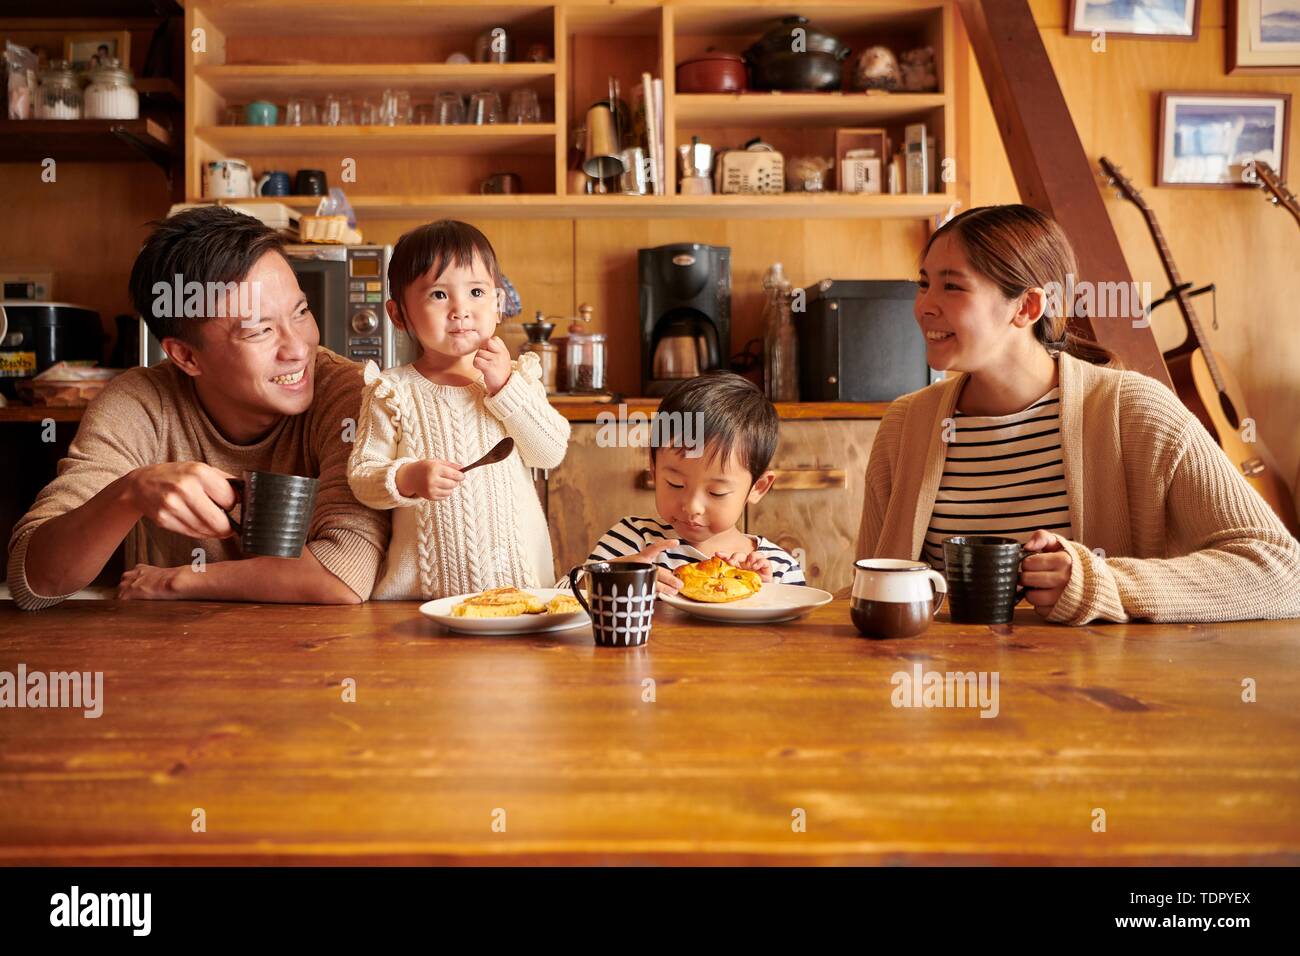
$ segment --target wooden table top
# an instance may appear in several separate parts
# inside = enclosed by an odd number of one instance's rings
[[[0,709],[0,863],[733,863],[1300,864],[1300,622],[1057,627],[1021,609],[1013,627],[996,629],[939,622],[918,638],[881,643],[857,637],[841,599],[793,623],[742,627],[709,626],[661,604],[646,648],[598,649],[586,629],[514,638],[448,635],[405,602],[335,608],[197,603],[78,601],[32,615],[0,603],[0,672],[103,671],[103,716],[87,720],[80,710]],[[928,672],[997,672],[998,716],[967,707],[896,707],[894,674]],[[1245,678],[1256,681],[1257,702],[1242,701]],[[207,832],[192,832],[195,807],[204,811]],[[343,701],[345,679],[355,680],[356,702]]]

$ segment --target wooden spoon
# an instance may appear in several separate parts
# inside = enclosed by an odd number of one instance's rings
[[[462,474],[476,467],[497,463],[507,458],[512,452],[514,448],[514,438],[506,437],[499,442],[484,456],[461,469]]]

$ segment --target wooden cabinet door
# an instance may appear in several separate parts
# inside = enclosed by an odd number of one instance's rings
[[[875,420],[830,420],[822,421],[782,421],[780,443],[772,467],[778,478],[763,500],[747,509],[747,532],[765,536],[801,559],[808,584],[834,593],[852,583],[857,535],[861,517],[867,462],[879,422]]]
[[[642,487],[642,475],[651,464],[647,447],[601,447],[596,441],[602,427],[592,423],[573,423],[567,455],[559,467],[550,470],[547,483],[547,513],[558,576],[584,561],[599,538],[620,519],[628,515],[656,516],[654,493]]]

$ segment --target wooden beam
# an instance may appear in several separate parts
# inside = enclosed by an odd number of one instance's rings
[[[958,0],[1022,201],[1053,217],[1063,228],[1075,249],[1080,269],[1079,281],[1131,283],[1132,277],[1100,193],[1098,171],[1083,148],[1027,0]],[[1131,319],[1076,316],[1071,322],[1079,334],[1091,337],[1118,356],[1128,366],[1172,386],[1167,369],[1150,327],[1135,328]]]

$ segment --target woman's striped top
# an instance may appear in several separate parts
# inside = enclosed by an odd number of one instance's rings
[[[1060,391],[1058,386],[1021,412],[1003,416],[970,416],[955,412],[953,433],[947,442],[944,470],[926,534],[922,558],[941,571],[944,567],[942,540],[952,535],[973,534],[999,535],[1025,541],[1039,528],[1069,535],[1070,522],[1060,431]]]

